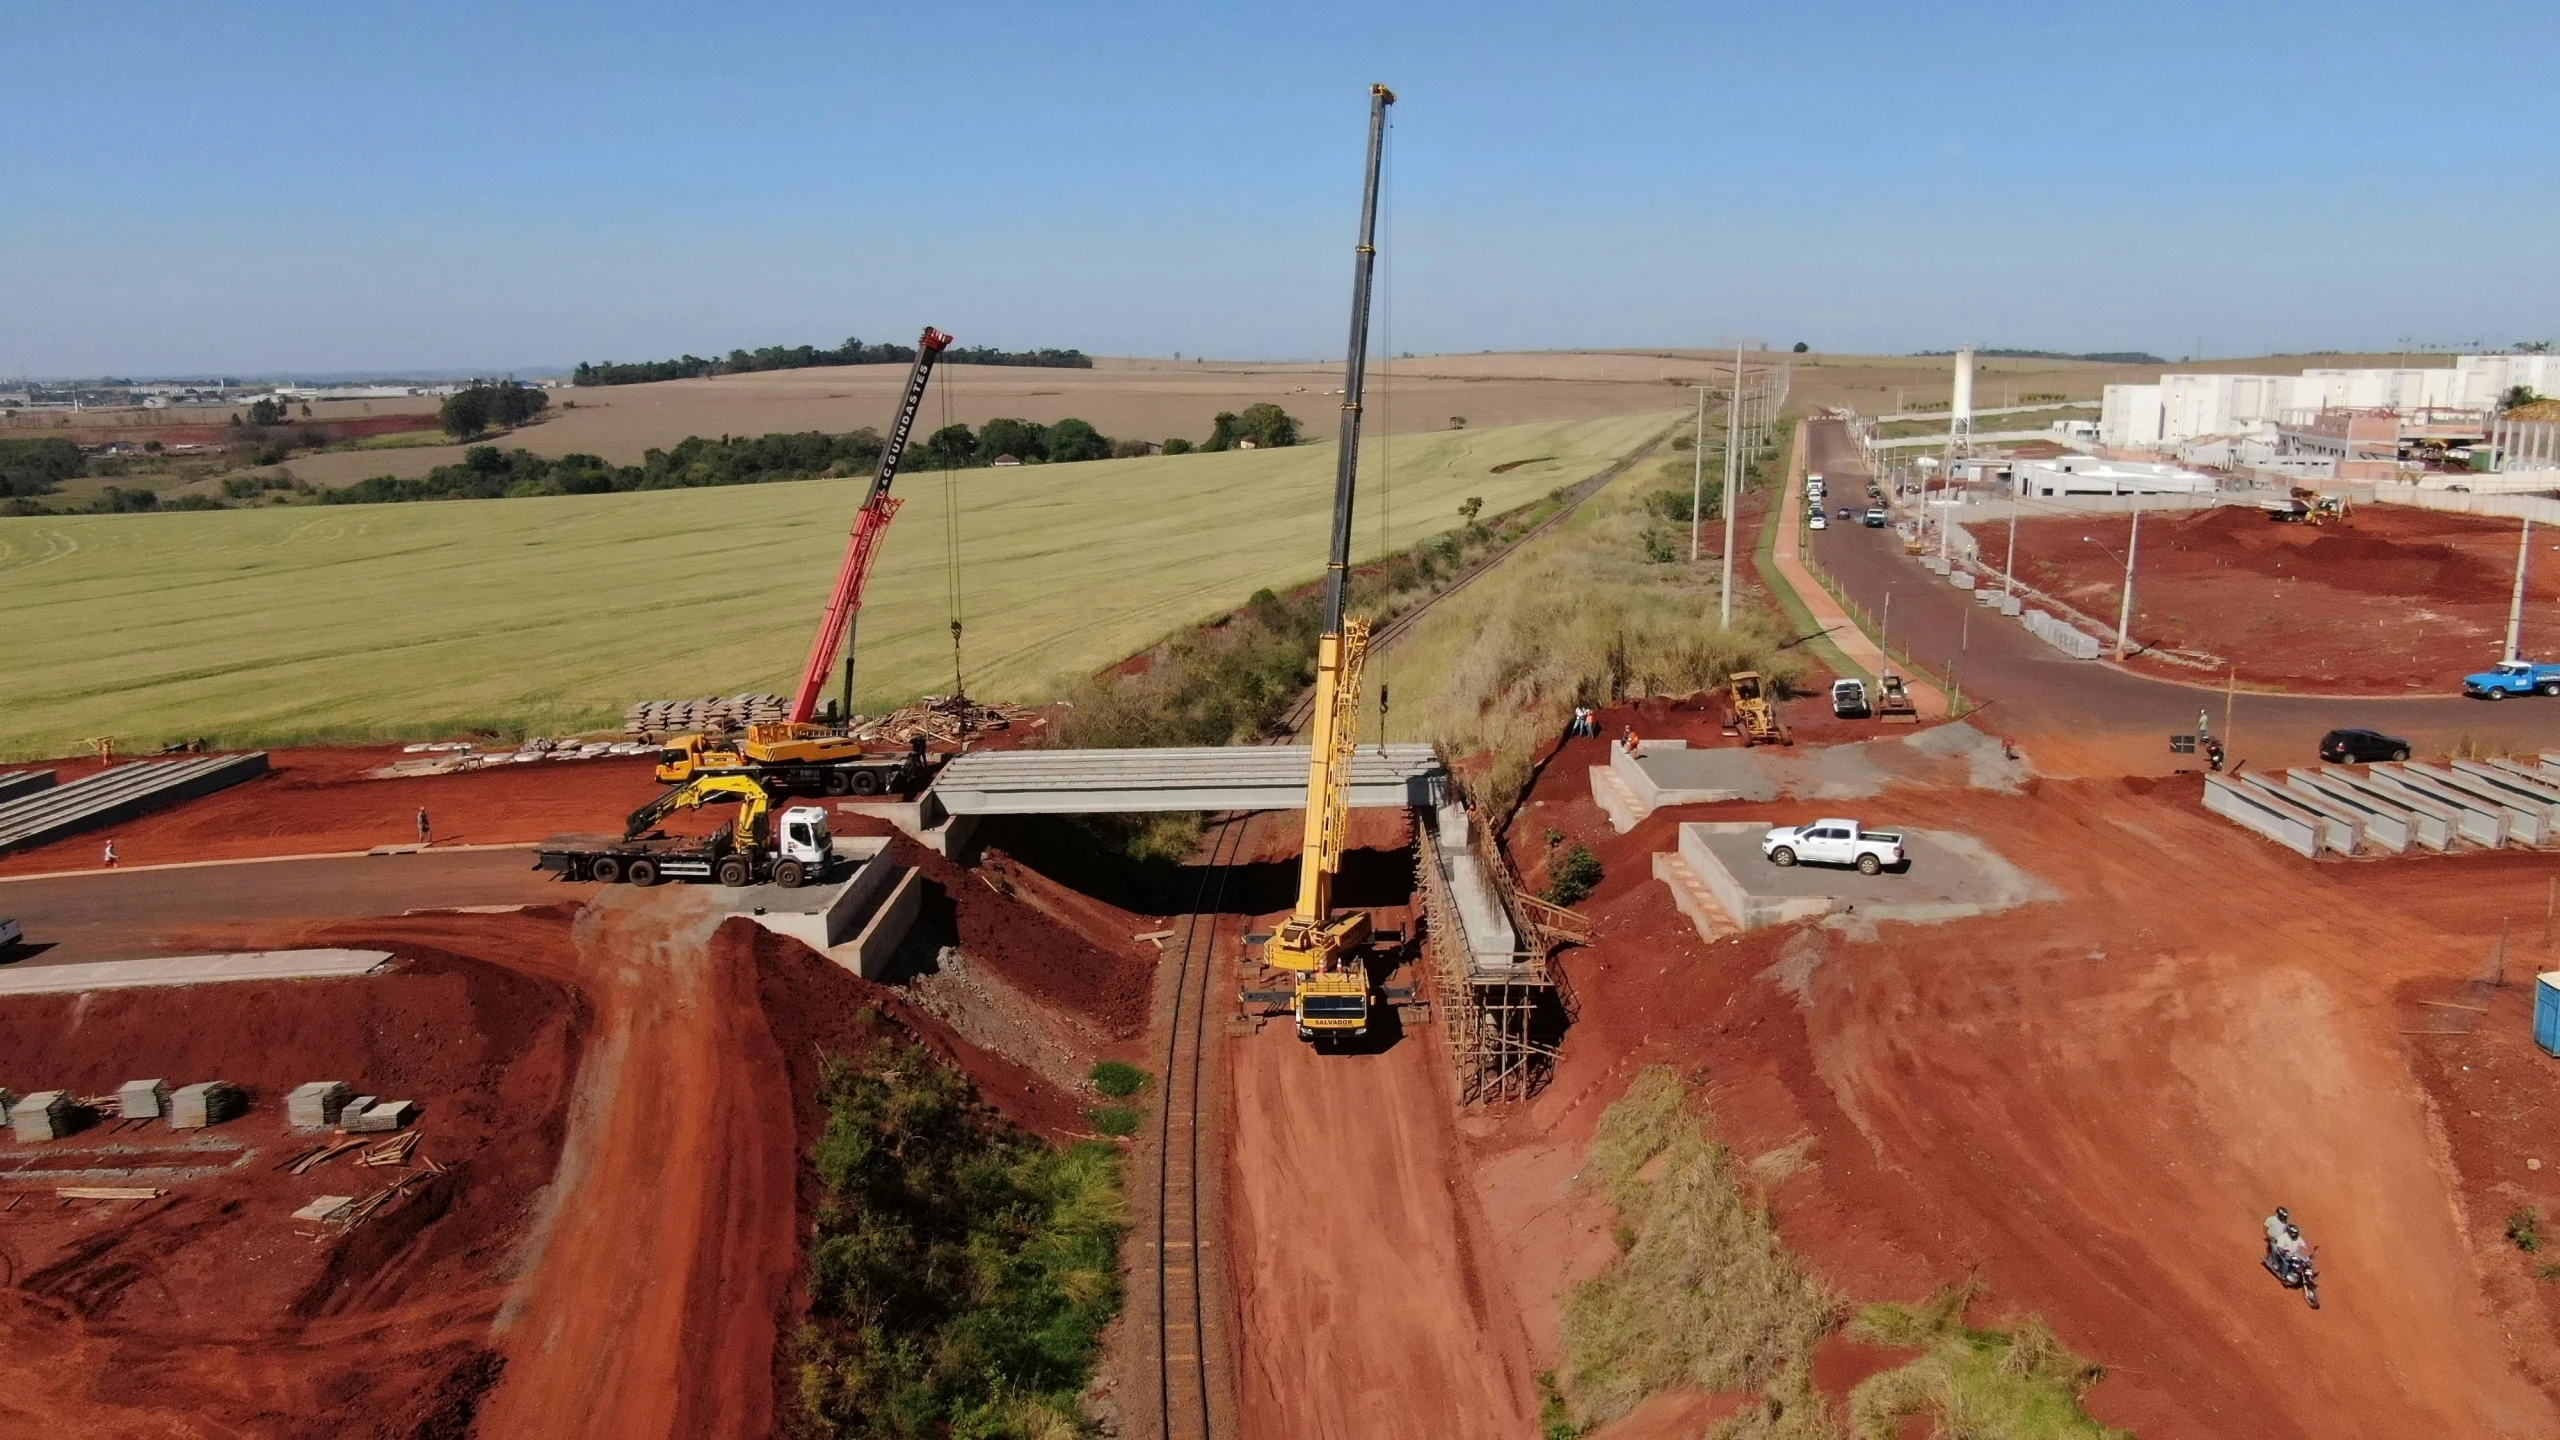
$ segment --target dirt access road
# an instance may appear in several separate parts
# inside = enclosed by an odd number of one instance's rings
[[[1891,640],[1941,669],[1954,660],[1965,695],[1988,708],[1978,723],[1989,732],[2014,736],[2040,774],[2164,774],[2197,762],[2167,752],[2168,735],[2194,732],[2199,712],[2208,713],[2217,732],[2224,731],[2224,690],[2137,675],[2103,662],[2070,660],[2014,622],[1997,616],[1904,553],[1895,531],[1843,524],[1814,536],[1813,554],[1853,600],[1872,614],[1881,614],[1891,596]],[[2498,749],[2548,748],[2560,743],[2560,707],[2517,703],[2494,709],[2456,697],[2345,699],[2242,693],[2232,702],[2231,755],[2268,769],[2315,762],[2317,738],[2333,726],[2368,726],[2410,739],[2421,754],[2447,752],[2468,736]],[[1809,421],[1810,470],[1824,474],[1844,504],[1863,500],[1867,473],[1840,421]]]

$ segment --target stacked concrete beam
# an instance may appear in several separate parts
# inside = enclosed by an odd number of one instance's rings
[[[2473,803],[2502,812],[2508,826],[2507,843],[2539,847],[2553,836],[2554,807],[2541,797],[2508,788],[2492,780],[2458,770],[2419,762],[2409,762],[2401,768],[2435,782],[2441,789],[2468,797]]]
[[[2494,831],[2494,836],[2480,842],[2493,848],[2511,843],[2531,845],[2540,842],[2541,824],[2537,818],[2447,779],[2433,769],[2405,763],[2386,762],[2369,768],[2380,776],[2458,808],[2467,817],[2480,817],[2486,824],[2474,823],[2466,833],[2487,835]]]
[[[9,1121],[15,1139],[22,1143],[40,1143],[61,1137],[70,1132],[73,1102],[67,1091],[45,1090],[30,1093],[9,1109]]]
[[[2261,805],[2312,825],[2318,836],[2320,848],[2346,855],[2356,854],[2363,844],[2362,820],[2352,812],[2317,804],[2256,775],[2243,774],[2230,777],[2232,783]]]
[[[2469,804],[2436,790],[2425,778],[2376,764],[2357,773],[2359,781],[2414,808],[2426,808],[2452,826],[2457,839],[2489,848],[2503,846],[2506,836],[2504,816],[2500,811]]]
[[[2546,840],[2560,824],[2560,785],[2516,773],[2500,766],[2465,760],[2454,760],[2450,766],[2451,771],[2471,786],[2499,796],[2515,807],[2527,810],[2539,816],[2544,823]]]
[[[117,1098],[119,1119],[159,1119],[168,1109],[169,1093],[165,1080],[155,1078],[130,1081],[119,1087]]]
[[[55,771],[21,771],[0,773],[0,802],[12,801],[54,787],[56,783]]]
[[[2355,794],[2341,787],[2328,787],[2316,772],[2297,770],[2283,773],[2284,788],[2309,802],[2352,813],[2360,824],[2367,844],[2391,853],[2405,853],[2413,839],[2408,812]]]
[[[287,1123],[292,1128],[310,1130],[325,1129],[336,1124],[353,1092],[344,1081],[310,1081],[289,1092],[287,1103]]]
[[[67,785],[49,787],[0,802],[0,853],[46,842],[155,811],[178,802],[223,789],[266,772],[269,763],[263,751],[242,755],[197,757],[185,760],[135,763],[111,767]]]
[[[786,719],[788,704],[784,696],[768,692],[755,692],[726,697],[710,696],[684,700],[653,700],[637,702],[626,710],[624,730],[634,736],[743,730],[748,724],[776,722]]]
[[[233,1118],[245,1109],[245,1096],[237,1087],[223,1081],[215,1080],[184,1086],[173,1094],[168,1114],[169,1128],[180,1130],[207,1128]]]
[[[2316,858],[2321,846],[2321,834],[2314,824],[2288,811],[2272,808],[2259,800],[2251,788],[2244,788],[2219,774],[2206,775],[2203,802],[2206,809],[2307,858]]]
[[[2343,767],[2295,772],[2309,778],[2323,788],[2402,819],[2408,825],[2411,841],[2438,852],[2449,850],[2461,837],[2450,808],[2414,797],[2396,787],[2377,782],[2357,769]]]

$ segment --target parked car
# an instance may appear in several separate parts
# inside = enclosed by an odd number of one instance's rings
[[[1836,679],[1831,688],[1831,702],[1836,718],[1867,718],[1873,713],[1864,681],[1852,678]]]
[[[1837,507],[1836,518],[1843,521],[1854,520],[1858,514],[1854,506],[1845,505]]]
[[[2350,727],[2330,730],[2319,742],[2319,754],[2323,761],[2334,763],[2368,763],[2376,761],[2405,761],[2411,758],[2412,750],[2408,741],[2366,728]]]
[[[1890,516],[1883,507],[1879,506],[1868,509],[1862,518],[1862,524],[1868,528],[1885,528],[1890,522]]]
[[[1828,528],[1827,516],[1817,507],[1809,514],[1808,527],[1813,530],[1824,530]]]
[[[2560,696],[2560,664],[2545,664],[2519,660],[2502,661],[2489,671],[2466,675],[2461,685],[2465,696],[2495,701],[2514,695],[2539,694],[2545,696]]]
[[[1798,827],[1774,827],[1763,836],[1762,847],[1765,856],[1780,867],[1791,867],[1801,862],[1854,866],[1863,874],[1874,875],[1886,868],[1903,866],[1906,858],[1899,832],[1868,832],[1856,820],[1831,818]]]
[[[23,935],[19,922],[13,918],[0,916],[0,959],[12,958],[23,943]]]

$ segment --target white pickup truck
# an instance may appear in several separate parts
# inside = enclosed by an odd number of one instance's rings
[[[1906,860],[1900,832],[1865,831],[1856,820],[1825,818],[1804,826],[1772,828],[1762,839],[1763,854],[1782,868],[1803,862],[1854,866],[1863,874],[1874,875],[1888,867],[1900,867]]]

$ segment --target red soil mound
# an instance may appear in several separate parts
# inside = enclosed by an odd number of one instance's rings
[[[0,1000],[0,1047],[14,1084],[103,1093],[136,1076],[234,1080],[253,1095],[250,1114],[204,1133],[100,1128],[17,1156],[45,1167],[33,1184],[0,1184],[31,1199],[13,1206],[0,1242],[9,1288],[0,1298],[0,1429],[10,1433],[343,1435],[379,1424],[400,1435],[441,1424],[460,1434],[499,1368],[485,1341],[513,1244],[560,1151],[568,1089],[589,1031],[587,1006],[573,989],[518,965],[569,946],[566,919],[557,912],[406,920],[347,926],[279,939],[392,948],[403,958],[392,973],[360,979],[122,991]],[[455,1168],[443,1180],[345,1236],[316,1242],[298,1235],[288,1213],[318,1194],[369,1194],[398,1172],[358,1168],[347,1156],[295,1178],[275,1166],[315,1144],[283,1129],[283,1093],[313,1078],[335,1078],[422,1104],[420,1154]],[[56,1204],[57,1184],[162,1184],[173,1193],[143,1205]],[[84,1160],[95,1166],[221,1165],[202,1178],[61,1175]]]
[[[1060,919],[996,891],[978,875],[901,836],[891,846],[896,862],[918,868],[936,889],[926,906],[926,920],[956,938],[961,950],[1030,995],[1101,1025],[1114,1038],[1127,1038],[1144,1027],[1152,988],[1154,960],[1129,951],[1106,951]]]

